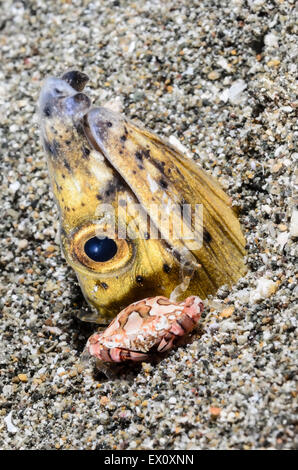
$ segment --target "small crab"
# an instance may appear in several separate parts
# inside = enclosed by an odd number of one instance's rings
[[[146,361],[150,360],[154,353],[162,353],[167,351],[174,347],[180,339],[192,331],[196,326],[203,310],[203,304],[200,298],[196,296],[191,296],[181,302],[174,302],[163,296],[156,296],[147,298],[131,304],[120,312],[110,324],[104,332],[97,332],[90,337],[87,343],[86,348],[90,355],[94,357],[101,362],[119,363],[126,361]]]

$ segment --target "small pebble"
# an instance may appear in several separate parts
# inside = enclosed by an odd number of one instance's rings
[[[216,80],[219,79],[220,75],[221,74],[217,71],[213,71],[208,74],[208,79],[212,80]]]
[[[27,248],[28,244],[29,244],[28,241],[29,240],[22,239],[24,240],[20,240],[18,243],[18,250],[20,251],[26,248]]]
[[[26,374],[22,373],[17,375],[19,376],[18,377],[21,382],[27,382],[28,380],[28,378]]]
[[[220,416],[222,410],[220,409],[222,408],[216,407],[210,407],[209,410],[209,414],[210,412],[211,416],[217,418],[219,416]]]

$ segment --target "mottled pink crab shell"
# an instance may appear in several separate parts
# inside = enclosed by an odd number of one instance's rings
[[[87,343],[87,349],[91,355],[104,362],[145,361],[150,358],[151,352],[164,352],[170,349],[174,346],[178,339],[186,335],[195,328],[203,310],[203,304],[199,297],[191,296],[181,302],[176,303],[162,296],[158,296],[141,300],[133,303],[120,312],[110,324],[104,332],[97,332],[90,337]]]

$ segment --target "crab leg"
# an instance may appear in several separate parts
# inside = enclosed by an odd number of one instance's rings
[[[138,361],[142,361],[148,358],[147,354],[128,350],[115,347],[110,349],[105,347],[102,347],[100,351],[100,356],[103,361],[108,362],[115,362],[119,363],[128,360]]]

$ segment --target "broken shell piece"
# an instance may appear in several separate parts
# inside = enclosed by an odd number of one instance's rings
[[[275,293],[278,288],[278,283],[271,280],[263,277],[258,280],[256,288],[250,295],[250,302],[252,303],[256,303],[262,300],[263,299],[270,297],[273,293]]]

